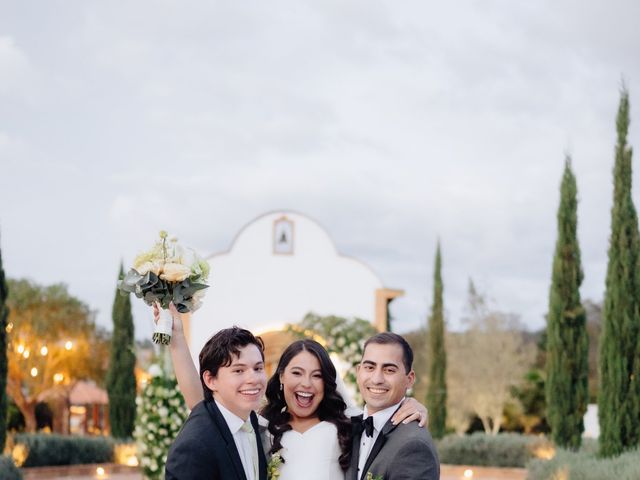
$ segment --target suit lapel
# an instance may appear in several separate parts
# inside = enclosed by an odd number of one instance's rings
[[[348,478],[345,480],[358,480],[357,471],[358,473],[359,454],[362,432],[362,428],[361,426],[363,415],[359,415],[351,417],[353,437],[352,442],[352,449],[349,472]]]
[[[387,437],[397,426],[392,423],[390,418],[385,424],[382,429],[370,451],[369,455],[366,460],[361,476],[361,479],[364,479],[372,463],[383,447]]]
[[[259,480],[267,480],[267,472],[266,459],[264,451],[260,434],[260,429],[257,416],[253,411],[250,417],[256,438],[258,454],[258,461],[259,463],[258,468],[259,476]]]
[[[237,447],[230,430],[225,420],[214,401],[205,401],[205,405],[214,422],[218,428],[226,444],[226,448],[233,466],[236,471],[237,477],[240,480],[247,480]]]

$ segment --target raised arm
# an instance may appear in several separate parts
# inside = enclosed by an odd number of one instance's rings
[[[181,316],[173,304],[170,304],[170,310],[173,318],[172,337],[169,347],[175,374],[178,382],[179,388],[185,400],[187,406],[190,410],[198,403],[204,399],[203,391],[198,372],[192,360],[189,348],[184,334]],[[154,319],[157,323],[159,316],[159,309],[157,305],[153,306]]]

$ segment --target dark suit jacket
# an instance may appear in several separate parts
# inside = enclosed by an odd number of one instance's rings
[[[417,422],[394,425],[389,420],[384,426],[373,445],[362,472],[358,472],[359,452],[361,441],[361,434],[354,435],[351,463],[346,474],[346,480],[360,480],[366,478],[366,473],[371,472],[373,476],[381,476],[385,480],[438,480],[440,476],[439,462],[433,441],[427,429],[419,427]],[[354,422],[361,421],[362,416],[351,418]]]
[[[219,409],[213,401],[204,401],[199,403],[194,407],[171,447],[169,451],[165,469],[165,480],[247,480],[238,451],[231,433]],[[251,422],[256,433],[259,461],[259,480],[266,480],[266,461],[259,433],[259,428],[256,414],[251,412]]]

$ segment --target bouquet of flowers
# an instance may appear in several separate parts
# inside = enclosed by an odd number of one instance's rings
[[[171,340],[172,319],[168,309],[172,301],[179,313],[193,312],[200,307],[204,289],[208,287],[206,283],[209,273],[209,264],[198,256],[191,250],[179,246],[175,238],[169,239],[166,231],[160,231],[160,238],[151,249],[138,255],[134,261],[134,265],[126,275],[124,279],[118,282],[118,288],[124,294],[134,293],[137,297],[142,299],[147,305],[152,306],[156,303],[161,307],[161,314],[152,338],[155,343],[167,345]]]

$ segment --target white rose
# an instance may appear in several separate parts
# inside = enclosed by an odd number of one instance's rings
[[[191,269],[184,265],[177,263],[168,263],[164,265],[163,272],[160,276],[160,278],[166,281],[173,282],[180,282],[184,280],[189,277],[191,273]]]
[[[162,265],[160,262],[150,262],[148,261],[141,264],[133,267],[140,275],[144,275],[150,271],[157,275],[158,275],[161,269]]]

